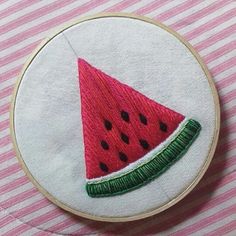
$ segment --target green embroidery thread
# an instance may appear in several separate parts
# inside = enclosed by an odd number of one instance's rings
[[[159,152],[155,154],[153,158],[147,162],[130,171],[119,176],[113,177],[109,179],[103,181],[95,182],[88,182],[86,185],[86,189],[89,196],[94,197],[103,197],[112,196],[128,192],[148,183],[159,176],[184,155],[197,137],[201,129],[201,125],[196,121],[190,118],[186,123],[173,140],[165,147]]]

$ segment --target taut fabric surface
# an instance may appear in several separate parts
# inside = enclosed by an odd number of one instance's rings
[[[154,25],[143,21],[126,18],[109,17],[91,20],[72,27],[62,33],[50,41],[36,56],[26,71],[19,89],[16,100],[15,115],[15,130],[18,146],[24,161],[29,170],[40,185],[57,199],[75,209],[92,215],[112,217],[132,216],[153,210],[175,198],[193,182],[207,158],[213,135],[215,122],[215,114],[213,98],[206,76],[198,62],[188,49],[181,42],[168,32]],[[86,177],[85,171],[83,137],[81,125],[80,97],[78,86],[77,58],[83,58],[98,68],[120,81],[130,86],[154,100],[190,118],[197,120],[202,125],[202,130],[199,136],[184,156],[166,172],[150,183],[136,190],[122,195],[95,199],[88,196],[85,189]]]

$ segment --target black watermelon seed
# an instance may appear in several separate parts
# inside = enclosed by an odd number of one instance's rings
[[[141,147],[142,145],[143,149],[148,149],[149,147],[149,145],[147,141],[143,139],[141,139],[139,140]]]
[[[111,130],[112,128],[112,124],[109,120],[105,120],[104,123],[104,125],[107,130]]]
[[[147,125],[147,119],[144,115],[140,113],[139,116],[141,123],[144,123],[142,124]]]
[[[160,130],[164,132],[168,132],[167,131],[168,128],[166,124],[161,121],[159,123]]]
[[[121,134],[121,139],[127,144],[129,144],[129,138],[126,134],[122,133]]]
[[[109,148],[109,146],[107,142],[103,140],[102,139],[101,144],[102,148],[106,150],[110,149]]]
[[[119,152],[119,157],[121,161],[126,162],[127,162],[128,158],[125,153],[121,152]]]
[[[102,162],[100,162],[99,165],[101,170],[105,172],[109,172],[107,171],[109,170],[106,164]]]
[[[129,116],[128,112],[127,112],[123,110],[121,112],[121,116],[124,121],[129,122]]]

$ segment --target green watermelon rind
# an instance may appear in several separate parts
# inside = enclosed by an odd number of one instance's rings
[[[113,196],[128,192],[148,183],[159,176],[184,155],[187,151],[191,145],[199,135],[201,129],[201,125],[196,121],[192,119],[189,119],[182,128],[175,136],[167,146],[166,146],[157,153],[154,154],[153,158],[149,161],[141,165],[129,172],[116,177],[112,177],[103,181],[93,182],[87,182],[86,187],[87,192],[89,196],[94,197],[104,197]]]

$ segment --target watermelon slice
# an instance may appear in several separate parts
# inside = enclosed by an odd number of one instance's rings
[[[200,132],[201,127],[199,123],[192,119],[187,119],[182,115],[150,99],[139,92],[111,77],[82,59],[78,59],[79,79],[81,99],[81,109],[83,128],[84,145],[86,169],[86,189],[89,196],[96,197],[110,196],[124,193],[139,187],[151,181],[162,173],[184,154]]]

